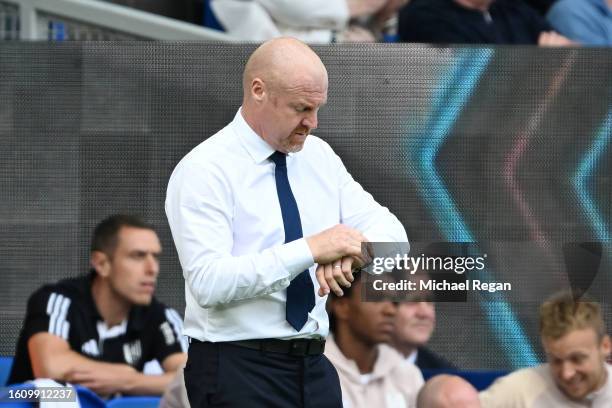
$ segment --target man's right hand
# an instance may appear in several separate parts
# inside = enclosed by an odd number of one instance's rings
[[[328,294],[331,288],[338,296],[342,296],[342,291],[339,285],[349,287],[351,282],[353,281],[352,272],[353,267],[360,267],[369,262],[368,255],[362,252],[362,243],[367,242],[367,238],[357,230],[342,224],[338,225],[323,231],[306,239],[309,246],[315,262],[319,264],[317,268],[316,275],[320,285],[319,295],[324,296]]]
[[[68,372],[66,378],[68,382],[79,384],[88,388],[102,396],[108,396],[117,393],[125,393],[134,378],[138,373],[134,368],[125,364],[112,364],[108,363],[103,370],[91,367],[76,368]]]
[[[538,39],[538,45],[544,47],[554,47],[575,46],[580,44],[571,40],[564,36],[553,31],[548,32],[541,32]]]
[[[338,225],[311,236],[306,239],[315,262],[319,264],[328,264],[347,256],[352,256],[363,260],[363,263],[367,263],[362,254],[361,243],[368,241],[362,233],[355,229],[339,223]]]

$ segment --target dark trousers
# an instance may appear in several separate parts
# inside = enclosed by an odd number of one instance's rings
[[[191,408],[228,407],[269,408],[273,407],[284,408],[296,407],[313,408],[342,408],[342,398],[338,375],[334,367],[324,355],[299,357],[280,353],[266,352],[242,347],[226,343],[210,343],[192,342],[189,347],[187,363],[184,372],[186,388]]]

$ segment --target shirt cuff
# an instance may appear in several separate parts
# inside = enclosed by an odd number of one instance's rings
[[[279,254],[280,259],[282,264],[289,273],[290,275],[289,279],[291,280],[305,270],[314,265],[314,259],[305,238],[299,239],[283,245],[282,249]]]

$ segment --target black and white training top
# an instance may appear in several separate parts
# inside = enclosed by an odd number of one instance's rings
[[[33,379],[33,373],[28,351],[27,343],[30,337],[40,332],[48,332],[62,338],[68,342],[72,350],[94,360],[115,363],[125,363],[142,372],[144,364],[154,359],[160,362],[173,353],[186,352],[188,343],[182,333],[183,326],[182,319],[176,311],[153,298],[148,306],[133,306],[126,321],[109,329],[98,312],[91,291],[95,270],[79,277],[62,280],[55,284],[45,285],[32,294],[28,302],[25,321],[19,337],[14,362],[8,384],[20,383]]]

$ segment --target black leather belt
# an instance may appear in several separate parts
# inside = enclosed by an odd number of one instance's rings
[[[226,343],[238,346],[267,352],[271,352],[287,354],[294,356],[318,355],[323,354],[325,347],[325,339],[297,339],[291,340],[269,339],[258,339],[256,340],[231,341]]]
[[[257,339],[255,340],[247,340],[223,342],[223,343],[251,349],[267,352],[279,353],[303,357],[309,355],[319,355],[323,354],[325,347],[325,339],[297,339],[291,340],[269,339]],[[206,342],[202,342],[196,339],[191,338],[189,342],[196,343],[212,343]]]

